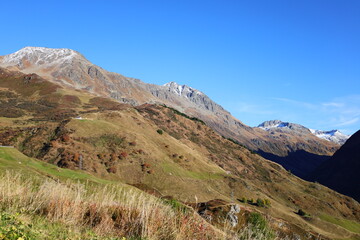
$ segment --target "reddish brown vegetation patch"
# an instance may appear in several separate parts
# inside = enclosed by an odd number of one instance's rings
[[[119,103],[114,101],[110,99],[100,97],[97,97],[90,99],[89,104],[92,107],[96,107],[100,110],[123,110],[127,108],[128,106],[129,105]]]

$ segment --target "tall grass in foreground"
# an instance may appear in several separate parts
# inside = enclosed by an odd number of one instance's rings
[[[58,223],[81,232],[89,230],[99,236],[103,236],[105,238],[79,237],[75,239],[122,239],[126,239],[167,240],[189,239],[193,240],[220,239],[273,239],[273,237],[265,236],[266,232],[255,226],[249,226],[237,233],[233,232],[230,227],[219,230],[208,223],[192,210],[186,211],[174,207],[157,198],[141,192],[141,191],[120,185],[94,185],[89,183],[59,182],[51,179],[35,178],[29,178],[17,173],[7,171],[0,175],[0,212],[21,213],[46,219],[50,222]],[[67,237],[63,239],[74,239]]]
[[[44,180],[27,178],[13,172],[6,172],[0,176],[0,209],[12,212],[23,212],[32,215],[44,216],[49,220],[59,222],[71,226],[90,228],[98,234],[109,234],[116,236],[134,237],[140,239],[221,239],[222,234],[194,213],[183,213],[175,210],[161,200],[136,190],[120,186],[94,186],[90,184],[84,184],[68,182],[63,183],[48,179]]]

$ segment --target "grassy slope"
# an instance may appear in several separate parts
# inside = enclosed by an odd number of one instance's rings
[[[333,217],[334,216],[324,215],[320,215],[320,219],[335,224],[344,228],[352,232],[360,234],[360,223],[353,221],[345,219]]]
[[[90,181],[96,183],[110,183],[110,181],[98,178],[84,172],[79,171],[75,171],[68,169],[63,169],[51,164],[33,159],[26,156],[14,148],[4,147],[0,147],[0,170],[3,172],[7,170],[13,170],[17,172],[20,171],[24,174],[30,176],[34,174],[63,180],[84,181]]]
[[[27,240],[44,239],[101,239],[105,240],[128,239],[138,240],[145,239],[223,239],[223,233],[215,229],[201,218],[193,213],[184,213],[172,208],[168,204],[133,187],[116,182],[100,179],[83,172],[66,169],[60,169],[55,166],[27,157],[14,148],[0,147],[0,239],[23,239]],[[201,229],[196,227],[202,225]]]
[[[65,149],[69,155],[79,153],[85,155],[84,168],[87,173],[70,171],[28,159],[14,150],[8,149],[3,151],[15,151],[4,155],[2,168],[22,169],[25,173],[29,168],[32,172],[64,179],[68,178],[88,180],[100,183],[112,181],[120,181],[133,184],[141,183],[160,191],[164,195],[169,195],[181,200],[193,202],[196,200],[205,201],[216,198],[220,198],[232,201],[242,197],[253,198],[270,198],[272,202],[272,209],[258,209],[252,206],[245,206],[294,224],[303,229],[320,233],[330,237],[351,236],[344,228],[334,231],[331,223],[327,224],[323,221],[308,221],[293,213],[300,207],[315,216],[325,214],[340,217],[344,215],[354,218],[351,212],[360,209],[357,204],[346,198],[323,187],[315,188],[309,183],[301,180],[288,173],[278,166],[223,138],[202,124],[174,114],[171,110],[156,106],[136,110],[105,99],[95,98],[81,92],[58,88],[38,80],[31,85],[24,85],[19,77],[15,80],[8,77],[2,84],[23,96],[16,97],[24,102],[39,100],[47,106],[55,106],[46,111],[40,111],[43,107],[25,109],[25,115],[18,118],[3,118],[5,127],[20,127],[22,123],[41,126],[46,130],[33,133],[22,149],[30,155],[36,153],[52,138],[56,125],[62,120],[80,114],[86,119],[81,120],[73,119],[64,126],[71,140],[65,141],[58,135],[42,160],[57,163],[60,149]],[[105,137],[110,135],[127,139],[118,146],[110,146]],[[124,151],[130,156],[110,162],[110,153],[117,154]],[[27,121],[29,116],[41,115],[42,120],[51,119],[51,124],[46,122]],[[117,173],[107,173],[108,164],[112,164]],[[76,169],[79,163],[70,158],[70,167]],[[143,171],[141,165],[145,163],[151,166]],[[76,96],[77,103],[65,95]],[[159,128],[165,130],[163,135],[156,133]],[[95,113],[80,113],[86,110],[95,110]],[[25,140],[20,133],[18,143]],[[22,164],[12,161],[21,158]],[[106,155],[101,159],[97,158],[98,154]],[[66,112],[58,117],[56,112]],[[128,146],[132,142],[136,142],[136,146]],[[17,125],[17,120],[23,120],[21,124]],[[143,154],[135,153],[141,149]],[[13,83],[20,80],[18,86]],[[93,181],[92,174],[97,176]],[[42,88],[52,90],[47,92]],[[152,169],[152,173],[146,172]],[[31,95],[32,90],[36,93]]]

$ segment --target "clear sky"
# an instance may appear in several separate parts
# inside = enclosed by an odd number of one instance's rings
[[[59,1],[2,1],[0,19],[1,23],[0,46],[0,55],[12,53],[26,46],[39,46],[57,48],[69,48],[79,51],[92,62],[108,70],[139,79],[149,83],[162,84],[172,81],[191,86],[203,92],[246,124],[255,126],[266,120],[278,119],[298,123],[310,128],[325,130],[338,129],[349,135],[360,129],[360,0],[249,0],[245,1],[239,0],[147,0]]]

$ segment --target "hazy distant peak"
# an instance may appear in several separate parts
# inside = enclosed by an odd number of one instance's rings
[[[281,120],[269,120],[271,121],[266,121],[259,125],[257,126],[260,128],[264,130],[269,131],[276,129],[280,129],[285,130],[283,129],[291,130],[304,133],[306,132],[310,132],[316,136],[316,137],[330,141],[340,145],[344,144],[349,137],[349,136],[342,133],[338,130],[335,130],[327,131],[310,129],[298,124],[286,122],[282,122]]]
[[[334,142],[338,144],[344,144],[350,136],[346,135],[342,133],[338,130],[334,130],[326,131],[310,129],[311,132],[316,136],[323,139]]]
[[[269,130],[275,128],[287,128],[292,130],[305,131],[309,131],[309,129],[299,124],[284,122],[280,120],[269,120],[271,121],[266,121],[259,125],[257,126],[260,128],[261,128],[265,130]]]

